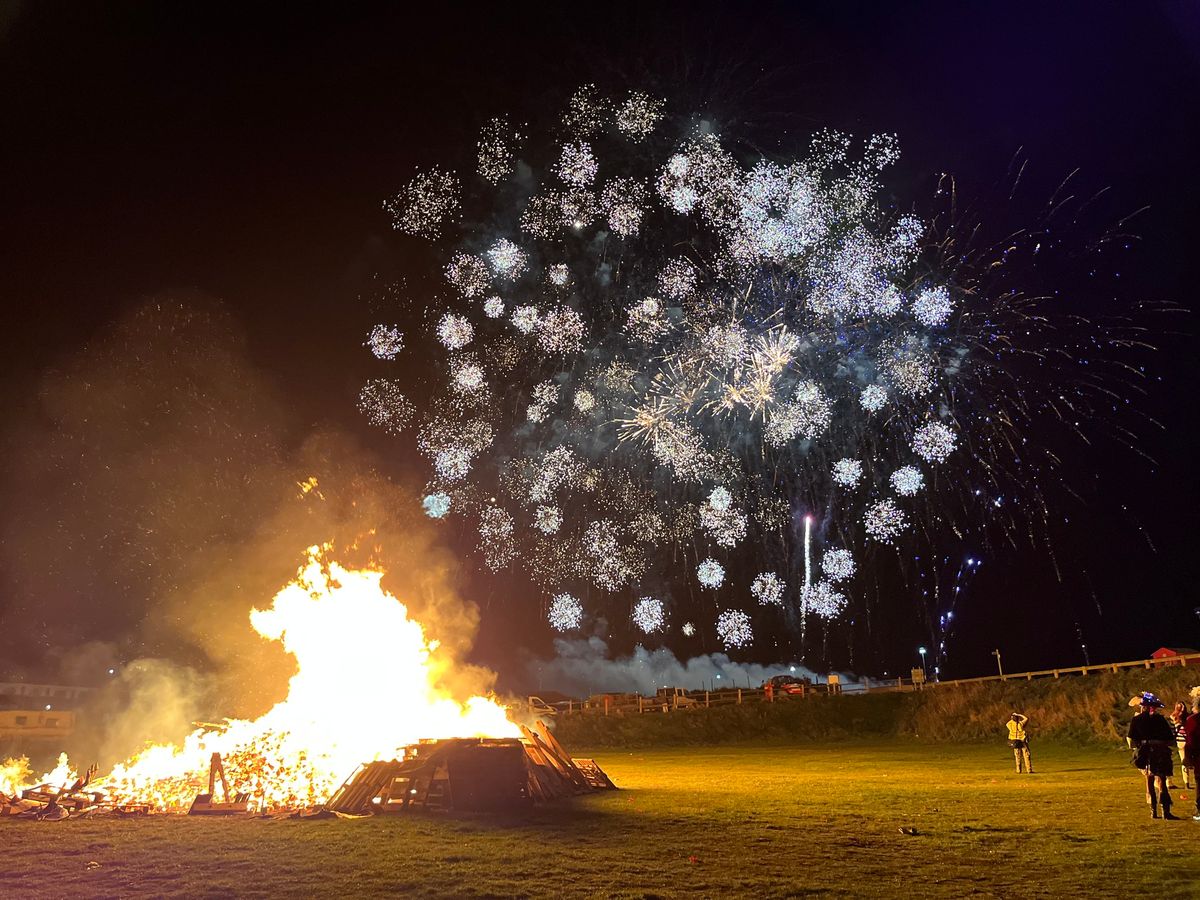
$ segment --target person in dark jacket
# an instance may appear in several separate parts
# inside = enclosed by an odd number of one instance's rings
[[[1161,801],[1164,819],[1173,820],[1178,818],[1171,813],[1172,803],[1168,787],[1168,780],[1173,773],[1173,751],[1175,747],[1174,731],[1169,721],[1157,712],[1165,705],[1153,693],[1143,694],[1139,713],[1131,720],[1128,731],[1128,738],[1135,753],[1133,764],[1145,773],[1147,802],[1151,807],[1152,818],[1159,818],[1159,804]]]

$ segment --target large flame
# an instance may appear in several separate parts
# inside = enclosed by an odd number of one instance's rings
[[[118,803],[143,803],[161,811],[185,808],[202,784],[206,791],[211,754],[221,753],[232,790],[249,792],[256,808],[304,807],[322,803],[361,762],[394,758],[402,747],[426,738],[521,735],[496,701],[478,695],[460,703],[439,685],[438,642],[427,639],[421,624],[409,618],[405,605],[381,587],[381,570],[350,570],[322,559],[321,548],[312,547],[296,578],[276,594],[270,608],[250,611],[250,623],[263,637],[280,642],[298,663],[286,698],[257,720],[230,720],[220,729],[198,728],[179,745],[151,745],[92,784]],[[23,779],[18,766],[0,768],[0,789],[12,794]],[[38,783],[65,784],[75,778],[65,759]]]

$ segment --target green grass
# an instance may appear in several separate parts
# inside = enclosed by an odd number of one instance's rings
[[[863,744],[596,751],[596,759],[624,789],[536,809],[522,818],[420,815],[355,821],[215,820],[162,817],[137,820],[80,819],[54,823],[0,821],[0,896],[355,896],[393,894],[428,897],[588,896],[1125,897],[1143,892],[1157,896],[1195,896],[1200,863],[1196,850],[1200,824],[1191,822],[1192,793],[1175,805],[1185,822],[1150,821],[1136,772],[1116,748],[1034,746],[1036,775],[1018,777],[1011,772],[1011,753],[1004,744],[939,746],[893,741]]]

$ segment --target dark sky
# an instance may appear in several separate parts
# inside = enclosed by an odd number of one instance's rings
[[[1200,15],[1192,4],[1065,4],[865,3],[448,6],[438,16],[399,4],[333,6],[300,12],[278,5],[211,3],[7,3],[0,14],[0,81],[4,86],[0,173],[0,289],[7,315],[0,374],[13,415],[26,408],[50,369],[66,366],[144,298],[184,288],[222,299],[245,336],[246,360],[284,401],[292,421],[279,440],[299,444],[313,428],[344,428],[386,456],[390,445],[364,433],[353,402],[370,364],[360,345],[369,317],[358,297],[371,290],[371,274],[405,271],[379,205],[416,167],[440,161],[472,143],[479,123],[500,112],[543,116],[584,80],[621,88],[632,82],[735,111],[755,139],[785,147],[819,127],[898,133],[905,156],[893,184],[898,193],[929,191],[938,172],[953,172],[964,196],[999,197],[1010,160],[1020,150],[1029,161],[1027,184],[1004,215],[1032,218],[1060,180],[1077,167],[1086,190],[1107,189],[1100,225],[1148,205],[1132,226],[1142,239],[1123,270],[1125,298],[1194,303],[1195,133],[1200,64]],[[1145,429],[1142,446],[1157,464],[1099,447],[1077,463],[1097,476],[1064,551],[1072,576],[1059,586],[1044,559],[1026,550],[988,561],[960,614],[955,671],[972,675],[992,665],[987,651],[1000,642],[1013,668],[1077,664],[1081,638],[1096,659],[1141,657],[1162,644],[1200,646],[1198,603],[1189,568],[1196,528],[1194,340],[1164,333],[1151,369],[1155,387],[1145,405],[1166,430]],[[20,635],[31,602],[6,573],[0,607],[1,628]],[[508,635],[499,622],[490,633],[484,608],[484,655],[499,661]],[[886,666],[902,667],[911,654],[905,645],[882,657]],[[60,530],[81,511],[61,499]],[[8,507],[6,529],[20,529],[19,506]]]

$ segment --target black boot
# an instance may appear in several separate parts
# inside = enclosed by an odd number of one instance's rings
[[[1171,811],[1172,801],[1169,793],[1164,788],[1161,799],[1163,811],[1163,818],[1166,820],[1178,820],[1177,816],[1173,815]]]

